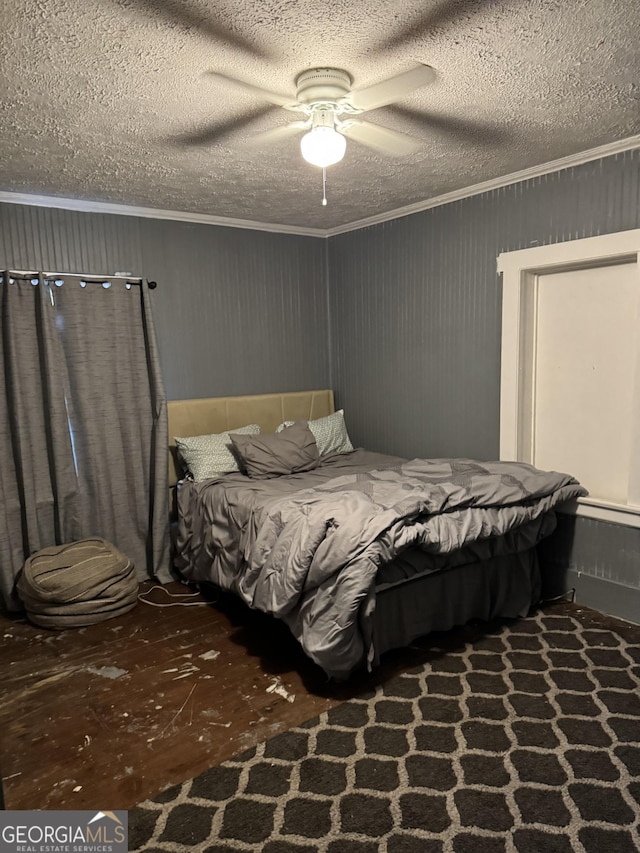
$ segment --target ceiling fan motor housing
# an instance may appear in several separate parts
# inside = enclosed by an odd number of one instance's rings
[[[333,68],[315,68],[304,71],[296,78],[297,96],[298,101],[305,104],[312,104],[322,102],[334,102],[348,94],[351,88],[352,79],[346,71]]]

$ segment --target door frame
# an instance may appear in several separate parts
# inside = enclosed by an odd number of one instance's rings
[[[498,273],[502,274],[502,320],[500,422],[500,459],[532,462],[533,451],[532,442],[535,407],[535,389],[534,374],[537,327],[536,314],[538,280],[541,275],[623,263],[635,263],[640,288],[640,228],[626,231],[501,253],[497,260]],[[564,507],[566,511],[640,528],[640,440],[632,449],[627,504],[613,503],[588,497],[579,499]],[[633,433],[640,436],[640,346],[637,347],[635,367],[633,417]]]

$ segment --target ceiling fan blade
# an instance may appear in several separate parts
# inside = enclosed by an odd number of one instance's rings
[[[197,146],[212,145],[227,136],[250,125],[264,116],[272,112],[272,107],[268,106],[257,110],[253,110],[223,124],[212,124],[199,129],[172,137],[171,142],[185,146]]]
[[[468,141],[478,145],[491,145],[505,142],[508,135],[504,130],[486,123],[446,116],[427,113],[397,105],[389,105],[388,110],[397,116],[407,119],[413,123],[420,126],[422,131],[432,129],[463,141]]]
[[[378,52],[392,50],[411,42],[419,40],[434,31],[442,32],[460,21],[464,22],[485,7],[489,10],[496,0],[441,0],[417,18],[409,22],[394,35],[381,41],[369,49]]]
[[[252,43],[218,21],[213,19],[212,15],[196,10],[187,2],[176,2],[176,0],[133,0],[131,6],[136,6],[144,13],[148,13],[154,18],[162,17],[171,25],[203,34],[219,42],[255,57],[268,58],[267,53]]]
[[[251,147],[260,147],[265,144],[272,144],[300,133],[304,130],[311,127],[311,121],[297,121],[286,125],[281,126],[262,132],[253,135],[246,143]]]
[[[423,144],[420,140],[391,129],[365,121],[354,121],[339,130],[349,138],[389,156],[404,156],[414,152]]]
[[[382,81],[364,89],[352,92],[348,97],[348,101],[356,108],[365,111],[379,108],[401,99],[415,90],[432,82],[436,77],[435,71],[430,66],[420,65],[408,71]]]
[[[297,107],[295,98],[289,95],[285,95],[267,90],[242,80],[228,76],[218,72],[210,71],[206,74],[226,83],[254,94],[274,105],[282,107]]]

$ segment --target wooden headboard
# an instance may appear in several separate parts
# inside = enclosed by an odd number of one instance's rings
[[[179,476],[176,464],[174,436],[182,437],[213,434],[235,429],[247,424],[256,423],[260,425],[262,432],[273,432],[283,420],[316,419],[334,412],[333,390],[325,390],[260,395],[193,399],[168,401],[169,451],[169,486],[175,485]]]

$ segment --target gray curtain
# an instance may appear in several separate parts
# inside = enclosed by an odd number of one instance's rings
[[[0,525],[0,595],[8,610],[22,609],[15,592],[15,580],[27,556],[46,546],[65,543],[90,536],[100,536],[113,543],[134,562],[140,581],[154,576],[163,583],[171,579],[169,564],[166,399],[161,377],[148,289],[145,284],[128,284],[124,279],[110,279],[103,283],[68,275],[49,278],[4,273],[0,282],[1,293],[0,494],[5,510]]]

